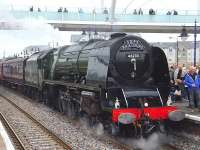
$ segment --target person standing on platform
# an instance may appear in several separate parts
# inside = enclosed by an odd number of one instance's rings
[[[200,85],[200,79],[198,79],[196,72],[196,68],[192,66],[189,68],[189,72],[185,75],[185,78],[184,83],[188,86],[189,96],[190,94],[189,107],[192,108],[196,108],[194,107],[200,108],[200,101],[198,97],[199,95],[198,93]]]
[[[170,81],[170,95],[169,95],[172,102],[175,102],[176,97],[175,96],[175,89],[176,91],[175,85],[174,76],[174,72],[175,70],[173,64],[172,67],[171,65],[169,69]]]
[[[196,95],[197,95],[196,98],[196,103],[199,110],[200,112],[200,70],[198,70],[196,77],[196,86],[197,84]],[[198,68],[199,68],[199,67],[198,66]]]
[[[174,66],[170,66],[169,70],[170,80],[170,84],[174,84],[174,70],[175,72]]]
[[[143,12],[141,8],[140,8],[138,12],[139,15],[143,15]]]
[[[103,12],[103,14],[107,15],[108,13],[108,11],[106,7]]]
[[[134,8],[133,15],[137,15],[137,10],[135,9]]]
[[[64,13],[68,13],[68,9],[66,8],[64,8]]]
[[[176,91],[175,89],[175,96],[176,102],[178,100],[182,100],[182,93],[184,89],[183,80],[184,80],[183,77],[183,68],[182,64],[179,64],[179,65],[175,71],[174,70],[174,75],[175,87]]]

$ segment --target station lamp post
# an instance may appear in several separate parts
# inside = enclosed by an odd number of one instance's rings
[[[176,64],[178,67],[178,53],[179,49],[178,42],[178,37],[180,36],[177,36],[176,47],[177,51],[176,52]]]
[[[194,64],[193,64],[196,68],[196,45],[197,31],[197,24],[196,26],[197,23],[195,19],[194,32]]]
[[[178,59],[179,61],[178,57],[179,51],[178,53],[179,49],[179,44],[178,46],[179,42],[178,44],[178,39],[180,36],[182,41],[183,41],[187,40],[188,36],[185,26],[183,26],[181,33],[178,37],[177,35],[177,46],[176,44],[177,49],[176,54],[176,63],[178,67]]]

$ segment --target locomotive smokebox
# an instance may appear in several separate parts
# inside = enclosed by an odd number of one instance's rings
[[[152,50],[149,44],[144,40],[139,37],[133,36],[121,36],[120,38],[116,39],[114,39],[115,43],[110,46],[110,58],[111,62],[109,68],[111,68],[110,71],[112,77],[121,84],[131,85],[141,83],[145,81],[151,76],[153,63],[150,58],[151,58],[151,54]]]
[[[135,121],[136,117],[134,114],[130,113],[124,113],[120,114],[118,119],[119,123],[126,125],[133,123]]]
[[[185,113],[179,110],[176,110],[169,113],[169,119],[172,121],[176,121],[177,122],[183,120],[185,117]]]

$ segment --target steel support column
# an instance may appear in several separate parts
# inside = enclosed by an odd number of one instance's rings
[[[195,19],[194,33],[194,66],[196,66],[196,45],[197,31],[197,27],[196,23],[197,23]]]
[[[116,1],[118,0],[112,0],[112,2],[110,12],[110,21],[112,24],[115,20],[115,15]]]

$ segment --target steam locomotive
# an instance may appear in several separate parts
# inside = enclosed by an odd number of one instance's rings
[[[116,131],[120,132],[128,129],[134,131],[134,134],[147,134],[156,130],[160,130],[161,123],[169,120],[176,121],[180,121],[184,118],[184,114],[175,107],[166,105],[169,93],[169,72],[166,57],[163,51],[158,47],[151,46],[143,39],[139,37],[122,33],[111,34],[110,40],[104,40],[94,39],[87,42],[81,42],[77,44],[69,46],[69,45],[57,48],[49,49],[34,54],[28,58],[17,58],[9,60],[5,60],[0,63],[0,80],[5,84],[20,90],[25,94],[32,98],[43,102],[48,105],[52,106],[62,112],[64,112],[70,116],[79,116],[85,113],[91,121],[100,120],[104,122],[109,122],[111,131]]]

